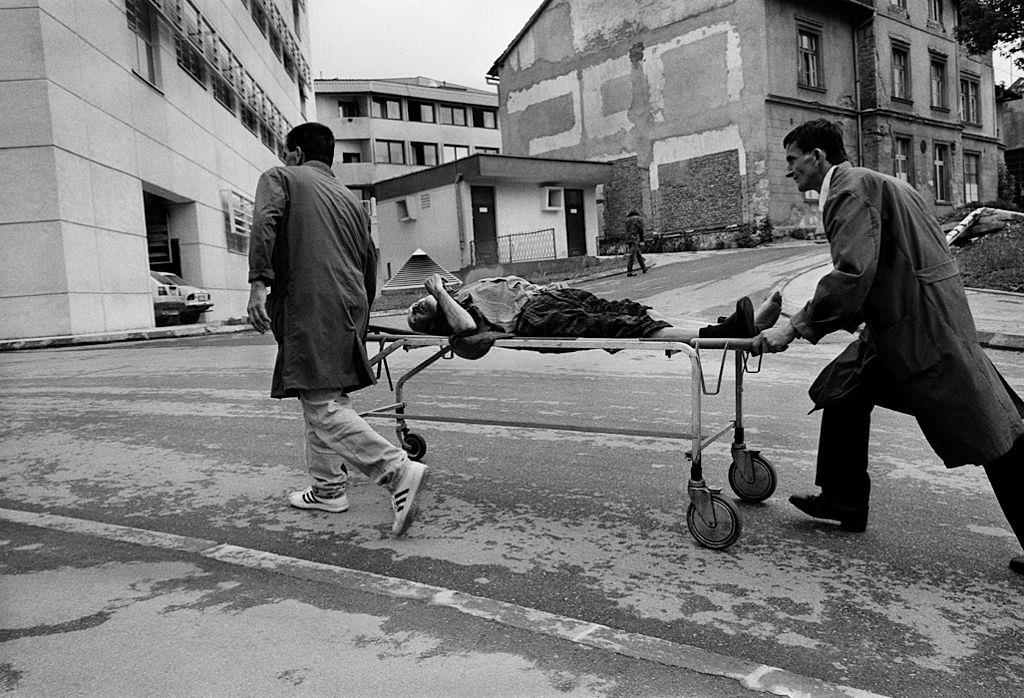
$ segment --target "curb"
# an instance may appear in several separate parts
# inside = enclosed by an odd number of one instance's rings
[[[217,334],[229,334],[253,330],[250,324],[217,324],[209,323],[177,326],[138,329],[79,335],[67,335],[7,340],[0,340],[0,352],[33,349],[100,344],[104,343],[140,341],[156,339],[190,337]]]
[[[398,603],[410,601],[441,608],[604,652],[735,681],[740,690],[786,696],[852,696],[867,698],[879,695],[864,690],[686,644],[477,595],[400,578],[298,558],[206,539],[64,516],[50,513],[0,508],[0,521],[8,522],[141,546],[187,553],[241,568],[254,569],[358,592],[371,593]]]

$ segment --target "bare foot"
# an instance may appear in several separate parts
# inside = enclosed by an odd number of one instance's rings
[[[782,306],[782,296],[780,291],[777,290],[772,292],[758,308],[755,312],[754,320],[755,328],[759,332],[774,326],[780,317]]]

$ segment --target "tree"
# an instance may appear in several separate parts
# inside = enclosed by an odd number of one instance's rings
[[[1004,53],[1009,55],[1018,68],[1024,69],[1024,0],[959,0],[959,22],[955,32],[956,38],[974,55],[984,54],[993,50],[999,44],[1003,44]]]

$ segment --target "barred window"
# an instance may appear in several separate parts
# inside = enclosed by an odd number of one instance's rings
[[[253,212],[254,202],[241,194],[231,190],[223,190],[221,194],[225,217],[226,233],[226,243],[228,251],[240,254],[247,254],[253,221]]]
[[[204,58],[204,40],[200,13],[191,0],[183,0],[179,8],[183,34],[179,34],[175,38],[176,54],[178,65],[205,87],[206,69]]]

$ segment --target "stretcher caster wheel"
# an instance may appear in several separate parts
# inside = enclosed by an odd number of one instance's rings
[[[731,487],[741,500],[758,503],[765,501],[774,493],[777,483],[777,476],[774,468],[769,461],[758,454],[751,454],[749,469],[741,466],[735,459],[728,470],[728,480]]]
[[[699,514],[695,505],[690,503],[687,513],[687,526],[690,533],[697,542],[707,548],[719,550],[731,546],[740,536],[742,529],[740,515],[734,504],[717,494],[712,494],[711,501],[714,521],[707,520]]]
[[[409,458],[415,461],[420,461],[426,453],[427,448],[425,439],[416,433],[408,432],[402,436],[402,448],[406,451]]]

